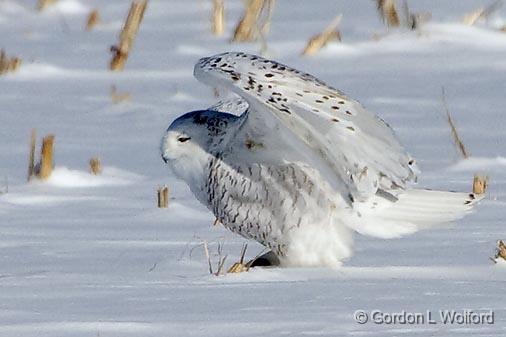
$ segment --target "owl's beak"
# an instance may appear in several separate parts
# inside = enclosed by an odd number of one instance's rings
[[[170,158],[168,154],[167,143],[167,135],[165,135],[162,139],[160,149],[162,159],[166,164],[169,162]]]

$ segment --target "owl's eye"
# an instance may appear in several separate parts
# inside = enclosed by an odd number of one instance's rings
[[[183,143],[191,139],[191,137],[179,137],[177,140],[182,143]]]

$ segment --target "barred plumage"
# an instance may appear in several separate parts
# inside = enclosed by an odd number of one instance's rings
[[[452,221],[465,215],[480,198],[471,194],[418,190],[412,189],[418,171],[414,161],[399,143],[390,127],[381,119],[365,109],[358,103],[315,77],[276,62],[243,53],[225,53],[200,60],[195,67],[194,74],[200,81],[227,89],[239,96],[219,103],[205,110],[190,112],[176,119],[168,129],[162,143],[162,156],[177,175],[186,181],[199,201],[206,205],[227,228],[249,239],[255,240],[272,250],[285,265],[339,265],[342,259],[351,256],[352,231],[386,238],[400,236],[438,223]]]

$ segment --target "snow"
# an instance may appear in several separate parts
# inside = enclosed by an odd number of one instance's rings
[[[242,11],[241,0],[226,1],[227,35],[220,38],[209,35],[210,1],[151,0],[124,73],[109,73],[109,47],[117,42],[118,33],[131,2],[124,0],[62,0],[42,14],[35,11],[35,1],[0,0],[0,47],[24,60],[19,72],[0,77],[0,289],[0,336],[208,336],[309,335],[504,336],[506,332],[506,267],[491,262],[497,239],[505,239],[504,208],[506,201],[504,89],[506,34],[496,31],[505,22],[506,8],[472,28],[458,23],[463,14],[488,3],[473,0],[409,1],[415,11],[431,11],[433,19],[419,32],[385,32],[371,1],[320,0],[299,2],[277,1],[270,33],[266,36],[267,56],[309,72],[339,88],[388,121],[421,167],[419,186],[468,192],[475,171],[490,176],[489,194],[474,213],[455,224],[390,241],[356,235],[353,256],[338,269],[316,268],[258,269],[236,275],[210,276],[201,243],[208,241],[214,268],[218,260],[217,245],[222,242],[227,267],[237,260],[244,240],[213,224],[214,217],[194,199],[187,187],[168,172],[159,157],[159,139],[170,122],[182,113],[212,105],[216,100],[212,91],[192,79],[193,64],[198,58],[233,49],[259,53],[261,44],[230,44],[230,34]],[[353,317],[355,310],[394,312],[421,312],[447,309],[494,310],[495,323],[491,325],[400,325],[358,324]],[[55,172],[47,183],[25,181],[30,129],[37,128],[38,136],[55,133]],[[299,56],[308,38],[317,33],[337,14],[343,12],[342,43],[332,43],[313,58]],[[445,87],[448,105],[471,158],[461,161],[452,142],[441,101],[441,86]],[[156,188],[165,184],[171,188],[169,209],[156,209]],[[83,31],[88,11],[98,7],[103,21],[91,32]],[[109,92],[112,85],[132,96],[131,102],[112,104]],[[97,156],[103,161],[104,173],[96,177],[88,173],[88,159]],[[255,257],[263,248],[250,241],[246,258]],[[373,41],[373,33],[383,37]]]
[[[70,14],[68,15],[77,14],[84,14],[88,13],[90,9],[86,6],[80,2],[76,0],[61,0],[54,4],[56,5],[48,7],[48,12],[51,13]]]
[[[484,157],[474,157],[463,160],[460,161],[451,167],[452,170],[459,171],[469,171],[467,172],[474,171],[482,170],[493,171],[498,171],[503,170],[506,165],[506,157],[498,156],[494,158]]]
[[[141,176],[112,167],[105,167],[100,175],[92,175],[88,172],[84,172],[76,170],[70,170],[64,167],[55,167],[55,168],[51,176],[46,183],[52,186],[61,187],[90,187],[112,185],[127,185],[133,183],[137,180],[142,180]]]

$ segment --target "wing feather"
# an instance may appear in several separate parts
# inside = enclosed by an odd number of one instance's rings
[[[280,124],[294,134],[296,138],[310,148],[319,162],[323,162],[333,173],[333,177],[326,175],[327,180],[338,179],[340,184],[344,183],[354,198],[366,199],[380,189],[394,194],[416,179],[417,170],[413,160],[406,152],[396,138],[391,128],[380,118],[363,108],[361,104],[345,96],[342,92],[327,85],[315,77],[279,63],[256,56],[240,53],[225,53],[202,59],[195,65],[194,74],[197,79],[209,85],[223,87],[242,97],[248,102],[250,115],[245,122],[252,129],[264,127],[267,122]]]

